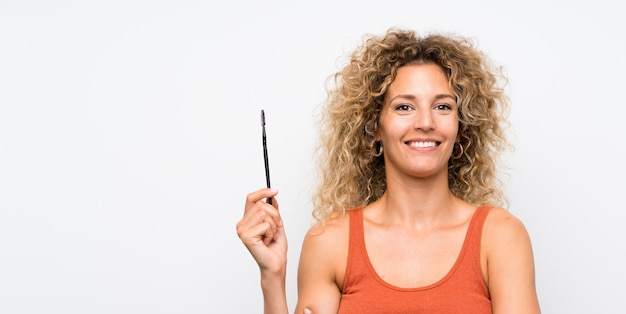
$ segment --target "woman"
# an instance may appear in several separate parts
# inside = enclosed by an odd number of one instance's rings
[[[507,145],[502,126],[509,101],[498,85],[498,77],[481,52],[475,49],[470,41],[452,36],[432,35],[422,38],[409,31],[392,29],[380,37],[372,36],[352,54],[350,61],[335,77],[335,88],[331,90],[321,123],[321,145],[318,151],[321,178],[314,200],[314,217],[319,221],[308,232],[303,243],[298,270],[298,301],[295,313],[540,313],[534,281],[534,264],[530,239],[522,223],[501,206],[503,198],[496,176],[497,156]],[[263,200],[276,197],[277,190],[262,189],[247,195],[244,216],[237,226],[238,234],[259,265],[266,313],[287,313],[285,278],[287,242],[278,209]]]

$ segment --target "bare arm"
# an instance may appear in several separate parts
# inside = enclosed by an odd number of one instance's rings
[[[276,196],[277,191],[269,189],[262,189],[249,194],[246,199],[244,215],[237,225],[237,231],[238,235],[257,263],[260,269],[261,283],[264,299],[264,313],[273,314],[284,314],[288,313],[285,288],[286,266],[287,241],[277,203],[274,203],[276,207],[266,203],[264,199]]]
[[[492,302],[493,314],[505,313],[509,314],[522,313],[541,313],[536,292],[534,260],[530,238],[522,222],[505,210],[501,209],[494,209],[489,215],[485,228],[485,241],[487,272],[487,282]]]
[[[316,314],[337,313],[341,296],[337,281],[337,272],[344,272],[347,249],[343,244],[347,242],[347,235],[344,234],[343,229],[336,225],[328,225],[323,230],[320,225],[315,225],[307,234],[303,242],[298,271],[298,304],[296,308],[296,313],[312,313]],[[311,312],[305,312],[306,308]]]

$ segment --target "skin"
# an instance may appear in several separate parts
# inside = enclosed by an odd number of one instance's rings
[[[287,304],[285,298],[285,285],[287,240],[278,209],[278,201],[274,198],[278,194],[278,190],[265,188],[249,194],[246,199],[243,218],[237,224],[237,233],[244,244],[256,261],[260,269],[261,277],[261,284],[264,295],[264,313],[288,313]],[[274,206],[267,204],[265,200],[270,197],[274,199]]]
[[[446,275],[458,257],[468,226],[476,207],[454,196],[448,188],[448,164],[458,133],[458,109],[455,97],[441,68],[432,64],[417,64],[399,68],[396,78],[388,88],[380,117],[377,138],[383,144],[386,170],[387,190],[379,200],[363,208],[365,241],[369,257],[377,273],[390,284],[400,287],[420,287],[435,283]],[[503,208],[493,208],[485,221],[481,246],[481,261],[483,276],[490,293],[494,313],[540,313],[535,289],[533,256],[529,237],[522,223]],[[346,215],[312,227],[304,238],[298,269],[298,302],[295,313],[337,313],[339,306],[347,259],[349,220]],[[237,225],[238,234],[259,265],[266,313],[287,313],[285,294],[286,240],[278,209],[264,202],[264,198],[276,196],[277,191],[262,189],[248,195],[243,219]]]

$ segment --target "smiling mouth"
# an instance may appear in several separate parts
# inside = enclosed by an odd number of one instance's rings
[[[410,146],[410,147],[423,148],[428,148],[435,147],[441,144],[441,142],[431,141],[426,141],[424,142],[407,142],[406,144]]]

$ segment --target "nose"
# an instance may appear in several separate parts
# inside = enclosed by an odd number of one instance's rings
[[[428,109],[422,109],[417,111],[414,120],[413,126],[416,130],[420,130],[425,132],[433,130],[435,127],[435,121],[433,115],[433,111]]]

